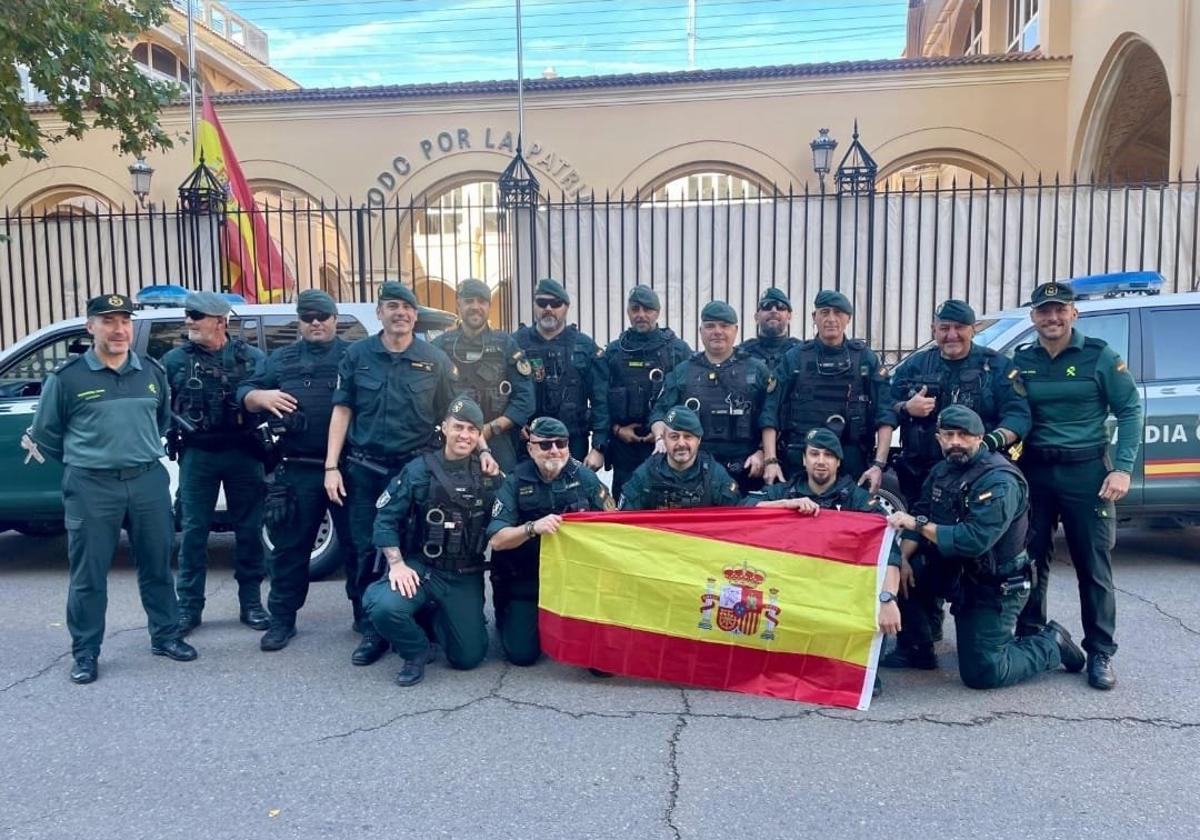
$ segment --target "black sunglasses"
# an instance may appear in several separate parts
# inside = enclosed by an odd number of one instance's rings
[[[553,298],[539,298],[535,300],[535,304],[538,308],[551,309],[556,309],[561,308],[567,304],[563,301]]]
[[[190,320],[195,321],[199,321],[212,316],[195,310],[185,310],[185,317]]]
[[[781,302],[775,301],[769,301],[759,305],[760,311],[790,311],[791,308]]]
[[[334,316],[331,314],[307,312],[299,314],[299,319],[305,323],[310,324],[317,321],[325,322]]]
[[[568,441],[564,439],[550,439],[534,441],[529,442],[539,447],[543,451],[549,451],[553,449],[567,450],[568,446]]]

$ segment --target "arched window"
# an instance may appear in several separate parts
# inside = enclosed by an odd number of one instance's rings
[[[720,200],[740,200],[759,199],[766,191],[758,182],[739,173],[713,171],[698,171],[676,177],[653,190],[653,198],[657,201],[690,201],[694,202]]]
[[[31,198],[22,205],[20,212],[59,217],[66,216],[88,216],[111,212],[115,206],[110,200],[96,192],[83,187],[69,186],[59,186],[43,192]]]
[[[148,42],[142,42],[135,45],[131,52],[136,63],[142,68],[145,73],[153,78],[179,82],[186,85],[190,79],[187,63],[174,54],[171,50],[161,45]]]

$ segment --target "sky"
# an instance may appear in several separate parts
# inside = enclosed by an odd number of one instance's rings
[[[271,64],[305,87],[353,86],[506,79],[516,78],[515,0],[227,0],[225,5],[268,32]],[[904,47],[907,0],[696,0],[695,68],[703,69],[899,57]],[[552,68],[560,77],[683,70],[689,69],[688,0],[521,0],[526,79]]]

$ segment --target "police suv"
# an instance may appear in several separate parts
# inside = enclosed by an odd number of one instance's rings
[[[1105,340],[1124,359],[1137,382],[1145,413],[1144,436],[1128,494],[1117,506],[1121,520],[1137,519],[1188,525],[1200,524],[1200,351],[1200,292],[1160,294],[1164,278],[1154,272],[1130,272],[1074,278],[1070,283],[1077,296],[1078,320],[1075,327],[1086,335]],[[1012,356],[1017,346],[1037,340],[1027,306],[981,317],[977,322],[975,342]],[[1115,420],[1110,418],[1110,427],[1115,441]]]
[[[18,445],[22,434],[32,421],[45,375],[72,357],[84,353],[92,345],[82,317],[58,322],[29,335],[0,355],[0,533],[11,528],[28,535],[53,535],[63,531],[62,468],[56,461],[36,462]],[[184,342],[183,288],[158,286],[145,289],[136,297],[141,310],[134,315],[134,351],[159,360],[168,351]],[[229,334],[268,352],[298,339],[298,322],[294,304],[246,304],[232,295],[233,310],[229,317]],[[353,341],[380,331],[374,304],[340,303],[337,330],[342,339]],[[338,539],[327,514],[320,528],[310,561],[310,576],[315,580],[334,571],[339,565]],[[428,340],[454,326],[456,316],[438,309],[420,308],[416,333]],[[223,517],[224,501],[222,493],[212,529],[219,531],[230,530],[230,523]],[[166,462],[174,493],[177,471],[175,463]],[[271,546],[264,527],[263,538],[269,551]]]

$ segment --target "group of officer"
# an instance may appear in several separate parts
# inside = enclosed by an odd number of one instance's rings
[[[568,321],[571,298],[560,282],[546,278],[534,290],[535,322],[511,335],[489,328],[491,293],[486,283],[468,279],[458,289],[459,326],[429,343],[415,335],[419,303],[409,287],[384,282],[376,304],[382,331],[352,345],[336,337],[337,303],[323,291],[307,290],[297,298],[300,339],[265,356],[227,333],[228,303],[209,292],[187,296],[188,342],[164,357],[165,371],[127,348],[131,307],[121,295],[95,299],[88,309],[94,349],[50,376],[30,437],[64,464],[72,579],[68,611],[79,683],[94,680],[103,626],[103,583],[118,531],[127,516],[155,653],[195,658],[182,637],[200,624],[204,589],[204,546],[218,487],[223,484],[239,536],[235,565],[241,621],[261,631],[263,651],[286,647],[307,593],[309,551],[327,509],[346,544],[347,590],[360,638],[352,663],[369,666],[391,648],[405,660],[397,682],[414,685],[439,648],[454,668],[474,668],[486,654],[483,575],[488,548],[498,635],[506,658],[519,666],[537,662],[538,545],[572,511],[622,509],[749,505],[785,507],[807,516],[826,508],[884,513],[877,500],[897,427],[903,444],[894,469],[913,513],[893,512],[888,521],[903,534],[880,593],[880,628],[899,639],[885,666],[935,668],[942,598],[954,604],[961,678],[974,688],[1007,685],[1051,667],[1083,670],[1098,689],[1114,685],[1113,504],[1127,491],[1142,424],[1137,391],[1124,364],[1103,342],[1078,334],[1070,286],[1052,283],[1034,289],[1031,314],[1039,339],[1010,360],[972,342],[975,315],[965,303],[950,299],[937,308],[932,325],[934,346],[909,357],[890,377],[875,351],[847,334],[854,306],[840,291],[823,290],[813,299],[813,340],[789,337],[792,304],[779,288],[764,291],[755,314],[758,336],[738,344],[738,314],[727,302],[711,301],[702,308],[698,353],[658,322],[660,299],[648,286],[634,287],[627,300],[628,327],[604,349]],[[179,453],[183,537],[178,585],[169,588],[169,522],[157,513],[165,536],[139,525],[131,493],[158,476],[156,434],[169,431]],[[1080,583],[1086,655],[1045,611],[1053,532],[1061,517]],[[102,414],[104,430],[117,414],[143,445],[114,447],[90,422],[94,400],[119,402]],[[107,509],[67,491],[85,475],[123,505]],[[268,609],[260,602],[264,565],[257,533],[265,519],[272,541]],[[131,399],[124,382],[135,373],[155,385],[154,398]],[[1111,410],[1119,418],[1115,462],[1108,463],[1104,420]],[[85,516],[105,518],[104,540],[71,524]],[[595,473],[607,463],[613,468],[612,496]],[[269,492],[264,492],[264,462],[275,469]]]

